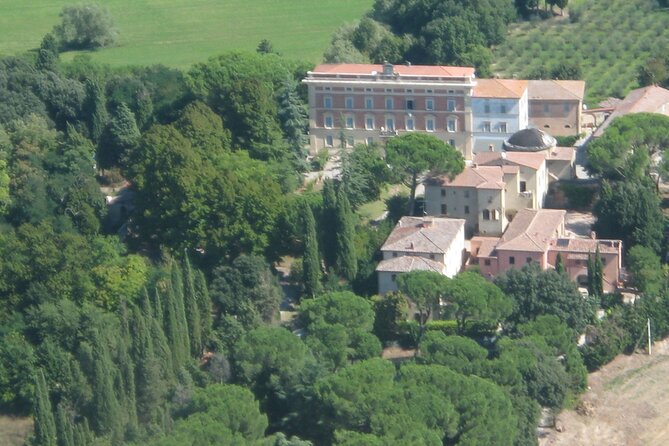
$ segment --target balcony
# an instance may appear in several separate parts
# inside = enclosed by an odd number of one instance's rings
[[[396,130],[387,130],[382,128],[379,132],[380,137],[383,138],[389,138],[393,137],[398,136],[399,132]]]

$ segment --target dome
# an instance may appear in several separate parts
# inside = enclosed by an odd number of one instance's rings
[[[550,149],[556,146],[557,142],[555,138],[539,129],[533,128],[527,128],[519,131],[515,133],[504,142],[503,147],[505,151],[520,152],[537,152]]]

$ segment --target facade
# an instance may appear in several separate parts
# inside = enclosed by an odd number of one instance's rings
[[[491,150],[498,151],[502,150],[503,142],[519,130],[527,128],[528,124],[528,81],[524,80],[502,79],[478,79],[474,88],[472,102],[473,128],[473,154]]]
[[[383,259],[376,268],[380,295],[397,290],[395,281],[398,274],[419,270],[435,271],[451,278],[461,270],[465,253],[464,230],[465,224],[464,220],[444,218],[418,217],[403,217],[397,224],[382,247]]]
[[[578,135],[582,130],[582,111],[585,88],[585,82],[578,80],[530,80],[528,84],[529,104],[529,126],[544,130],[555,136],[561,136]]]
[[[473,237],[470,242],[471,256],[470,264],[476,264],[484,276],[491,278],[512,268],[520,268],[527,263],[535,262],[543,269],[554,268],[559,254],[571,279],[581,284],[587,280],[587,256],[594,255],[598,249],[604,266],[604,290],[608,292],[615,290],[620,278],[622,251],[622,242],[618,240],[579,239],[566,237],[564,225],[565,210],[537,210],[525,209],[520,211],[509,225],[502,237]]]
[[[314,68],[303,81],[308,86],[311,151],[317,151],[325,147],[350,146],[361,143],[383,142],[388,139],[406,132],[418,131],[430,133],[457,148],[466,159],[471,159],[472,112],[471,108],[472,94],[475,83],[474,68],[462,67],[376,64],[323,64]]]
[[[593,134],[594,138],[602,135],[606,128],[618,117],[631,113],[640,113],[642,112],[663,114],[669,116],[669,90],[654,85],[633,90],[621,101],[617,102],[611,113]]]

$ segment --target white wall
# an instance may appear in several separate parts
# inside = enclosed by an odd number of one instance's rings
[[[502,150],[502,143],[514,133],[522,129],[527,128],[528,120],[527,91],[521,99],[476,98],[472,98],[473,134],[473,149],[474,153],[489,151],[489,146],[492,144],[496,152]],[[499,131],[499,124],[504,121],[507,125],[507,130],[504,134]],[[490,132],[484,132],[484,122],[490,122]],[[502,106],[506,106],[506,112],[502,114],[501,110]],[[486,114],[486,103],[489,107],[489,112]]]

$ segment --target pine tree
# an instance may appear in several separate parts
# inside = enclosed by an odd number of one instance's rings
[[[335,186],[334,182],[329,179],[324,181],[322,192],[323,198],[323,204],[320,221],[318,227],[321,235],[320,239],[323,256],[327,268],[333,268],[336,264],[337,247],[336,236],[336,216],[337,202]]]
[[[304,239],[303,272],[303,277],[305,296],[313,297],[319,293],[321,289],[320,279],[321,277],[321,271],[317,239],[315,225],[315,220],[310,206],[305,202],[303,208],[305,234]]]
[[[184,263],[184,298],[186,318],[188,323],[190,346],[190,351],[192,356],[199,357],[202,353],[203,349],[202,344],[202,333],[200,309],[198,305],[198,301],[197,292],[195,284],[195,275],[192,269],[188,256],[185,254]]]
[[[86,99],[85,110],[86,114],[89,118],[88,124],[91,140],[98,143],[107,124],[109,119],[106,106],[106,99],[103,86],[97,81],[90,79],[86,81]]]
[[[560,253],[558,253],[556,258],[555,269],[559,274],[565,274],[566,272],[565,266],[562,257]]]
[[[51,404],[49,392],[43,370],[39,369],[35,378],[35,388],[34,407],[35,441],[35,446],[57,446],[57,432]]]
[[[190,341],[184,301],[184,286],[183,277],[181,269],[176,261],[173,261],[171,267],[171,288],[174,294],[174,300],[177,312],[176,315],[181,344],[181,354],[184,360],[180,365],[184,365],[190,356]]]
[[[71,419],[64,409],[62,402],[58,404],[56,415],[56,423],[58,438],[58,446],[75,446],[74,439],[74,430]]]
[[[200,313],[200,322],[202,329],[202,345],[203,349],[207,347],[207,345],[212,327],[212,307],[205,276],[203,272],[196,269],[195,280],[196,295],[198,300],[198,306]]]
[[[343,187],[340,187],[337,194],[336,222],[337,226],[336,234],[337,256],[337,262],[336,262],[338,273],[345,278],[350,281],[356,277],[357,271],[357,260],[355,250],[355,230],[354,217],[346,194]]]

